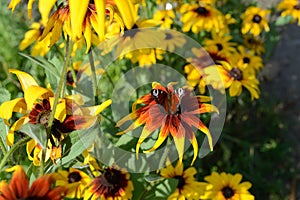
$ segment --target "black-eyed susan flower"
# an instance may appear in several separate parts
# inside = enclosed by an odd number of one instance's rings
[[[94,178],[90,184],[90,186],[85,195],[84,200],[90,199],[94,200],[99,198],[103,199],[112,200],[121,200],[132,199],[132,192],[134,188],[131,180],[130,179],[130,174],[124,170],[118,169],[118,167],[114,166],[113,167],[109,167],[106,169],[104,169],[100,175]]]
[[[22,51],[28,47],[33,43],[35,42],[31,50],[31,55],[34,56],[39,56],[37,55],[44,56],[50,49],[50,42],[51,34],[47,35],[43,40],[40,40],[45,27],[44,28],[44,24],[40,22],[41,23],[34,23],[30,26],[30,30],[26,32],[24,38],[21,42],[19,46],[19,49]]]
[[[58,172],[53,175],[56,181],[56,185],[59,186],[63,186],[67,188],[68,190],[67,189],[66,197],[71,198],[75,198],[79,199],[84,197],[85,192],[85,188],[87,187],[91,180],[89,176],[84,172],[80,170],[73,168],[69,168],[69,170],[68,171],[62,170],[58,170]]]
[[[175,190],[168,198],[168,200],[178,199],[182,200],[187,199],[187,200],[198,199],[202,195],[204,195],[206,186],[207,184],[203,182],[198,182],[194,177],[194,176],[197,172],[195,168],[194,167],[190,167],[184,170],[184,167],[182,163],[178,162],[175,167],[171,164],[167,165],[165,168],[161,169],[160,173],[162,177],[167,178],[173,178],[178,180],[178,182],[177,186]]]
[[[81,39],[82,37],[86,40],[87,51],[91,48],[93,33],[96,32],[99,38],[99,41],[103,41],[106,32],[106,28],[110,22],[112,22],[115,18],[123,27],[131,28],[136,19],[135,9],[133,3],[129,0],[122,1],[118,0],[110,1],[93,1],[85,0],[80,2],[72,0],[69,0],[68,2],[61,4],[55,12],[51,15],[43,33],[42,38],[46,37],[51,31],[52,34],[50,46],[56,43],[60,37],[62,30],[64,31],[65,35],[67,35],[75,41]],[[105,19],[107,15],[110,19]]]
[[[223,172],[219,174],[219,173],[214,172],[210,175],[205,177],[204,179],[209,183],[207,187],[205,195],[201,197],[201,199],[220,200],[253,200],[256,198],[248,191],[251,187],[252,186],[250,182],[241,182],[242,178],[242,175],[238,173],[233,175],[233,174]]]
[[[277,5],[277,9],[280,11],[282,11],[281,14],[282,17],[290,16],[292,17],[291,22],[299,20],[298,21],[298,26],[300,26],[300,2],[297,0],[283,0]]]
[[[210,39],[206,38],[204,41],[204,48],[208,48],[215,47],[217,48],[219,54],[227,56],[230,56],[231,54],[236,52],[235,46],[237,45],[233,42],[230,42],[231,39],[232,41],[232,37],[229,33],[225,33],[222,31],[218,32],[212,31],[211,34],[212,38]]]
[[[173,21],[175,17],[175,14],[173,10],[156,10],[155,15],[154,13],[153,19],[158,21],[162,21],[162,24],[161,22],[160,27],[170,29],[172,24],[173,24]]]
[[[51,113],[54,100],[54,93],[49,89],[38,86],[38,85],[34,78],[28,74],[19,70],[11,69],[10,72],[16,74],[21,84],[24,94],[24,98],[19,98],[4,102],[0,107],[0,118],[3,118],[6,124],[10,126],[9,120],[11,119],[14,112],[17,112],[23,114],[20,118],[11,125],[7,135],[7,143],[11,146],[14,142],[14,132],[20,129],[20,127],[26,123],[37,124],[41,124],[47,128],[48,128],[48,122]],[[63,135],[76,130],[90,127],[97,119],[98,114],[105,108],[111,104],[111,100],[105,101],[103,104],[89,107],[81,107],[84,103],[81,96],[77,95],[71,95],[59,100],[57,107],[54,114],[54,120],[51,129],[51,135],[49,143],[51,144],[50,151],[52,148],[53,152],[49,152],[50,157],[55,159],[60,156],[60,149],[53,140],[54,139],[61,141]],[[33,140],[27,143],[27,150],[29,159],[37,158],[35,163],[39,163],[39,158],[41,147],[36,141]],[[31,152],[33,152],[33,158],[30,156]]]
[[[242,27],[241,32],[244,34],[249,33],[255,35],[253,36],[258,36],[263,30],[267,32],[270,30],[268,23],[268,15],[270,14],[270,10],[265,10],[258,7],[252,6],[251,6],[246,9],[246,10],[242,15],[241,17],[243,21],[242,23]]]
[[[47,174],[40,177],[33,181],[30,187],[29,184],[29,180],[21,166],[17,165],[7,170],[9,172],[14,171],[12,178],[9,184],[2,181],[0,184],[0,200],[8,200],[31,199],[41,199],[48,200],[52,199],[59,200],[63,199],[67,191],[67,188],[62,186],[56,187],[54,188],[52,187],[55,180],[52,174]]]
[[[243,66],[249,70],[253,70],[255,73],[263,67],[263,61],[261,57],[260,56],[256,56],[254,52],[250,50],[245,49],[244,46],[239,46],[238,48],[238,52],[232,55],[232,57],[230,58],[232,61],[232,63],[236,62],[238,66]]]
[[[259,83],[254,72],[246,67],[240,63],[229,63],[224,61],[220,61],[220,64],[211,66],[204,69],[206,76],[206,81],[210,84],[216,89],[225,88],[229,88],[229,96],[237,96],[241,95],[244,86],[250,93],[252,101],[259,98],[259,94],[260,92],[258,87]],[[221,77],[221,80],[218,78]]]
[[[147,137],[153,133],[156,129],[160,129],[159,135],[156,142],[151,149],[143,152],[147,153],[156,150],[165,140],[170,135],[172,134],[179,157],[179,161],[182,162],[184,150],[185,137],[191,142],[194,149],[194,156],[192,162],[193,163],[197,157],[198,153],[198,146],[196,137],[192,128],[195,127],[207,135],[210,147],[212,151],[212,138],[209,130],[203,122],[199,119],[198,115],[209,112],[218,111],[212,104],[202,103],[210,101],[210,98],[205,96],[193,96],[192,91],[188,88],[181,88],[174,90],[172,82],[165,87],[155,81],[152,85],[152,89],[150,93],[143,96],[136,100],[132,106],[132,113],[131,113],[120,120],[116,125],[119,127],[127,121],[132,120],[136,120],[126,129],[118,134],[120,135],[126,133],[144,124],[145,125],[136,146],[136,155],[138,155],[140,146]],[[138,108],[136,108],[138,104],[142,105]]]
[[[183,24],[182,29],[183,32],[187,32],[191,30],[192,32],[197,34],[198,33],[203,30],[209,31],[214,30],[218,32],[219,31],[224,28],[225,23],[225,19],[222,13],[212,5],[210,4],[183,4],[180,9],[180,11],[182,14],[181,20]]]
[[[164,34],[165,32],[165,36],[164,38],[161,42],[159,46],[163,49],[170,52],[174,52],[175,48],[182,48],[183,46],[186,42],[186,40],[183,34],[182,33],[170,30],[163,30]]]
[[[258,55],[262,55],[266,51],[264,47],[263,39],[259,37],[254,37],[251,35],[244,35],[244,43],[246,48],[253,51]]]
[[[184,72],[188,81],[188,84],[193,87],[199,86],[198,87],[200,94],[204,94],[206,90],[206,85],[207,87],[208,83],[205,79],[206,76],[203,71],[204,68],[209,66],[213,64],[213,62],[217,63],[220,61],[228,61],[228,59],[225,54],[224,56],[224,51],[219,51],[217,45],[210,45],[212,46],[207,46],[205,50],[208,51],[204,53],[203,49],[193,48],[192,49],[194,56],[186,59],[186,61],[189,63],[184,66]],[[209,55],[206,54],[208,53]]]

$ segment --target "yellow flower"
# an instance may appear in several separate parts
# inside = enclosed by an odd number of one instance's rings
[[[258,55],[262,55],[266,50],[265,51],[263,40],[259,37],[254,37],[251,35],[244,35],[244,40],[245,46],[249,49],[253,51]]]
[[[207,39],[207,37],[204,41],[204,48],[208,48],[215,47],[218,49],[218,53],[226,56],[230,56],[231,54],[236,52],[235,45],[237,45],[233,42],[230,42],[231,39],[232,41],[232,37],[228,32],[227,34],[222,32],[223,31],[218,32],[212,31],[211,34],[212,38],[211,39]]]
[[[40,87],[36,82],[32,76],[24,72],[13,69],[9,71],[17,75],[24,92],[24,98],[19,98],[5,102],[0,107],[0,118],[3,118],[6,124],[10,126],[9,121],[12,117],[13,112],[18,112],[24,115],[16,121],[10,128],[7,135],[7,144],[11,146],[14,142],[14,132],[20,129],[20,127],[26,123],[37,124],[43,124],[47,129],[49,117],[51,113],[54,100],[52,91],[48,89]],[[51,135],[49,139],[50,142],[48,148],[53,152],[49,151],[48,155],[54,160],[60,156],[61,147],[56,145],[53,139],[56,139],[60,142],[63,138],[62,134],[70,133],[75,130],[87,128],[91,126],[97,119],[98,114],[104,109],[111,104],[111,100],[107,100],[103,104],[89,107],[79,107],[84,104],[80,95],[72,95],[60,100],[55,111],[53,124],[51,130]],[[35,141],[33,140],[27,143],[27,150],[29,159],[33,160],[36,165],[38,165],[41,151],[41,146]],[[33,157],[30,155],[33,151]]]
[[[47,35],[43,40],[40,40],[45,27],[43,26],[45,25],[40,22],[40,23],[34,23],[30,26],[30,30],[25,33],[25,37],[24,38],[21,42],[19,46],[19,49],[22,51],[35,42],[35,43],[31,50],[31,55],[34,56],[39,56],[37,55],[44,56],[50,50],[50,46],[49,48],[50,42],[51,34]]]
[[[151,67],[151,65],[156,63],[157,59],[160,60],[164,59],[163,58],[162,54],[164,54],[164,51],[159,49],[154,49],[151,48],[147,49],[141,49],[135,50],[125,55],[126,58],[131,60],[133,64],[138,62],[140,67]]]
[[[85,200],[91,199],[92,200],[98,199],[98,198],[106,200],[123,200],[132,199],[133,184],[131,180],[130,179],[130,174],[124,170],[118,169],[118,167],[114,166],[110,167],[107,167],[109,168],[103,170],[101,174],[93,179],[88,190],[86,192],[84,199]]]
[[[239,96],[242,92],[242,88],[245,87],[250,93],[252,99],[259,99],[259,81],[257,80],[254,72],[243,65],[239,65],[242,63],[229,63],[224,61],[220,61],[220,64],[208,67],[203,70],[206,75],[206,81],[212,85],[215,89],[219,89],[224,87],[229,89],[229,96]],[[222,81],[218,81],[220,76]]]
[[[232,63],[237,63],[238,66],[243,66],[249,70],[252,70],[253,72],[254,73],[261,69],[263,66],[263,61],[261,57],[260,56],[256,56],[254,52],[249,50],[246,50],[243,46],[239,46],[238,48],[238,52],[232,55],[232,56],[230,59]]]
[[[154,15],[153,18],[153,19],[158,21],[162,21],[161,25],[160,26],[160,27],[170,29],[172,24],[173,24],[173,21],[175,17],[175,14],[173,10],[157,10]]]
[[[174,178],[178,180],[178,184],[175,190],[168,198],[168,200],[173,200],[178,199],[182,200],[187,199],[187,200],[191,199],[199,199],[199,197],[205,193],[205,189],[207,184],[203,182],[199,182],[195,180],[194,176],[197,172],[195,168],[194,167],[190,167],[185,170],[183,164],[179,162],[178,161],[176,165],[174,168],[172,164],[168,164],[167,167],[162,169],[161,172],[161,176],[165,178]]]
[[[85,193],[85,188],[87,187],[91,180],[89,176],[87,174],[80,170],[72,168],[68,168],[70,169],[68,171],[62,170],[57,170],[59,171],[52,176],[56,179],[56,185],[59,186],[63,186],[68,189],[66,195],[66,197],[71,198],[75,198],[80,199],[78,198],[83,198]]]
[[[172,30],[163,30],[161,31],[165,33],[165,36],[163,40],[161,42],[159,46],[163,49],[169,52],[174,52],[175,48],[175,47],[182,48],[183,46],[186,42],[184,35],[182,33]]]
[[[242,176],[242,175],[238,173],[233,175],[231,174],[222,172],[221,174],[214,172],[209,176],[206,176],[204,179],[210,184],[208,184],[206,193],[200,198],[202,199],[217,200],[253,200],[255,199],[253,195],[248,191],[251,186],[252,186],[250,182],[242,182],[241,184]]]
[[[270,30],[267,17],[270,13],[272,11],[268,10],[264,10],[258,7],[250,6],[242,15],[241,17],[243,21],[242,24],[242,28],[241,30],[243,34],[250,33],[254,35],[254,36],[258,36],[263,30],[267,32]]]
[[[298,26],[300,26],[300,2],[297,0],[283,0],[278,4],[277,9],[280,11],[282,11],[281,14],[282,17],[291,16],[292,16],[291,23],[294,20],[298,20]]]
[[[209,4],[204,4],[200,5],[196,4],[183,4],[180,9],[180,11],[182,14],[181,20],[183,24],[182,29],[183,32],[187,32],[191,30],[192,32],[197,34],[198,33],[203,30],[209,31],[214,30],[217,32],[224,28],[225,23],[225,19],[222,13],[211,5]]]
[[[212,104],[202,103],[210,101],[210,98],[205,96],[193,96],[192,91],[188,88],[180,88],[175,90],[173,87],[173,83],[170,83],[165,87],[155,81],[152,85],[152,89],[151,92],[141,97],[134,102],[132,106],[132,112],[117,122],[116,126],[119,127],[126,122],[130,120],[135,120],[128,128],[117,134],[119,135],[127,133],[144,124],[145,124],[136,146],[136,155],[138,156],[140,146],[146,138],[152,134],[155,130],[160,129],[159,135],[156,142],[151,149],[144,151],[146,153],[152,152],[162,145],[166,138],[171,134],[174,140],[175,145],[178,152],[179,161],[182,162],[184,151],[184,144],[187,137],[194,149],[194,156],[192,161],[192,165],[198,155],[198,146],[196,137],[193,130],[193,127],[200,130],[207,135],[211,151],[213,149],[212,142],[212,138],[209,130],[203,122],[199,119],[198,115],[204,113],[212,112],[214,111],[219,112]],[[137,105],[142,105],[137,109]]]

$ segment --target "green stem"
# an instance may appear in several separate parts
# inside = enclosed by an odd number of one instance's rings
[[[46,131],[47,133],[47,139],[45,142],[44,146],[47,147],[47,145],[49,137],[51,137],[51,130],[53,123],[56,110],[59,100],[59,98],[63,96],[62,91],[64,90],[66,79],[67,71],[69,64],[70,66],[70,62],[72,47],[72,41],[68,39],[67,38],[66,53],[64,60],[64,63],[58,86],[58,87],[55,93],[54,104],[53,102],[52,111],[48,122],[48,126]],[[44,166],[46,151],[47,148],[43,148],[45,149],[42,149],[42,155],[40,163],[40,175],[43,175],[44,171]]]
[[[7,161],[10,157],[12,154],[13,153],[19,148],[27,143],[31,138],[28,136],[24,138],[25,139],[20,140],[12,146],[10,150],[6,153],[1,161],[0,166],[0,171],[2,171]]]
[[[5,155],[7,153],[5,145],[1,137],[0,139],[0,145],[3,155]]]
[[[98,104],[98,100],[97,85],[96,73],[94,61],[93,55],[92,51],[89,51],[88,56],[89,54],[89,60],[91,68],[91,73],[93,86],[93,90],[94,96],[95,104]]]

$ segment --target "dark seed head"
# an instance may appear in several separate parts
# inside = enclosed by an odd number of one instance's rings
[[[236,80],[241,81],[243,79],[243,75],[241,70],[237,68],[234,68],[230,71],[229,72],[230,76],[234,78]]]
[[[179,189],[183,189],[183,188],[185,184],[185,178],[184,180],[183,176],[175,176],[174,179],[175,177],[178,181],[177,189],[178,188]]]
[[[258,14],[254,15],[254,17],[252,19],[253,22],[256,23],[260,23],[262,19],[263,18],[259,15]]]
[[[78,173],[80,172],[71,172],[68,176],[68,182],[70,183],[79,182],[82,178],[80,174]]]
[[[243,60],[243,62],[247,64],[250,63],[250,59],[248,57],[244,57]]]
[[[223,188],[222,191],[223,196],[227,199],[232,198],[230,197],[234,196],[234,192],[233,189],[228,186],[227,186]]]
[[[194,10],[198,15],[207,16],[208,12],[208,10],[204,7],[201,6],[199,7]]]
[[[218,49],[218,51],[221,51],[223,49],[223,45],[219,43],[216,44],[216,45]]]

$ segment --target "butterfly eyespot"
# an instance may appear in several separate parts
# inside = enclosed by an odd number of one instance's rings
[[[182,88],[177,88],[179,89],[175,90],[175,94],[176,93],[180,96],[178,97],[182,97],[184,94],[184,89]]]
[[[157,89],[153,89],[151,92],[152,96],[153,96],[157,98],[158,98],[159,92],[159,90]]]

